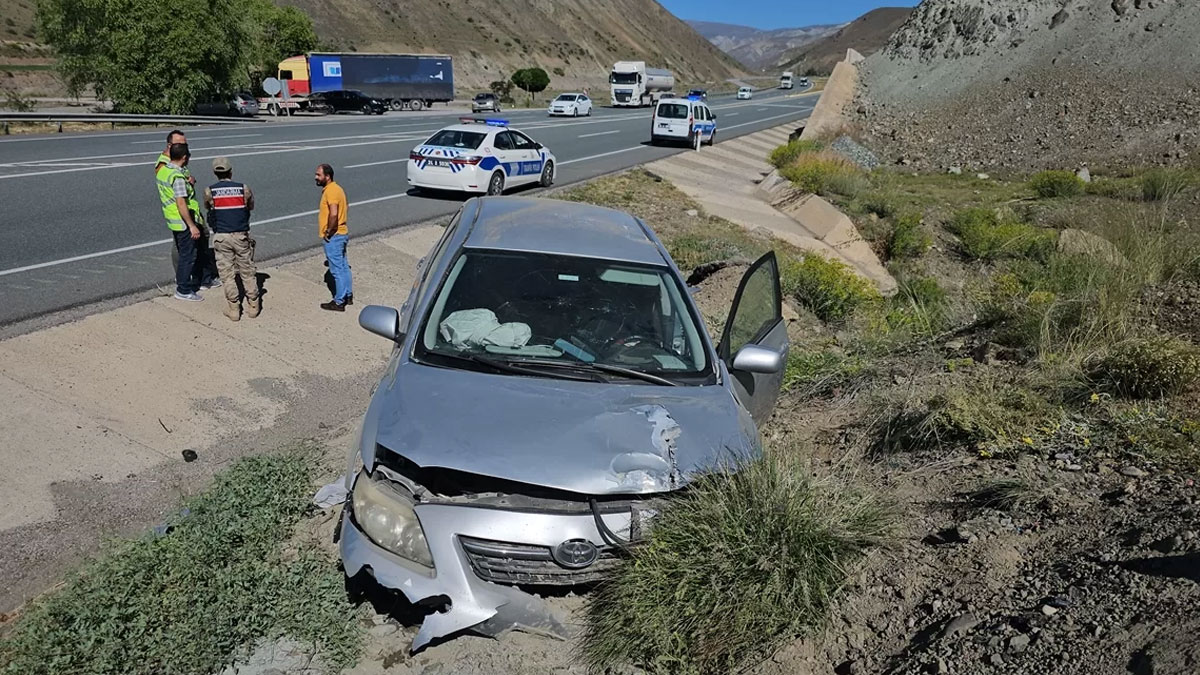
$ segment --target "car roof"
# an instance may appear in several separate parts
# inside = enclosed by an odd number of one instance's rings
[[[486,134],[497,133],[507,130],[516,131],[526,136],[529,135],[517,129],[507,126],[496,126],[479,123],[470,123],[464,124],[460,123],[446,126],[440,129],[429,136],[431,137],[442,131],[460,131]]]
[[[625,212],[582,203],[530,197],[484,197],[473,200],[477,205],[472,228],[463,245],[472,248],[557,254],[654,265],[665,265],[663,252],[637,219]]]

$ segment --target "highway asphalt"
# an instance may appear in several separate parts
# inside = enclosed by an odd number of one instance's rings
[[[151,173],[153,161],[165,144],[166,128],[148,132],[124,132],[11,137],[0,139],[0,325],[156,287],[172,288],[169,240]],[[311,179],[317,163],[331,163],[350,200],[351,261],[354,237],[453,213],[468,195],[409,196],[405,165],[409,151],[442,126],[455,123],[461,111],[421,113],[391,112],[378,118],[352,115],[274,119],[264,123],[186,129],[193,154],[192,167],[199,186],[211,182],[211,159],[222,154],[233,160],[235,178],[252,186],[257,204],[252,224],[259,262],[319,246],[316,219],[319,191]],[[558,159],[558,187],[688,150],[649,146],[650,109],[596,108],[591,118],[548,118],[544,110],[504,111],[500,116],[550,149]],[[714,96],[709,102],[718,118],[718,142],[808,117],[818,97],[765,90],[749,102]],[[518,191],[533,195],[542,190],[535,188]]]

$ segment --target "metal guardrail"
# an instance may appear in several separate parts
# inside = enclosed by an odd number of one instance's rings
[[[255,117],[238,117],[183,115],[121,114],[105,113],[52,113],[30,112],[0,112],[0,124],[3,134],[9,134],[9,123],[24,122],[57,123],[61,132],[63,122],[106,123],[177,124],[181,125],[204,124],[224,124],[261,123],[266,119]]]

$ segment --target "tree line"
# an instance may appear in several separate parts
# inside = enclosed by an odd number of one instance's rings
[[[129,113],[191,114],[200,99],[250,88],[265,76],[275,74],[278,63],[284,58],[316,49],[319,43],[311,18],[295,7],[278,7],[268,0],[59,0],[38,0],[37,20],[39,36],[57,52],[59,71],[69,89],[76,94],[90,85],[101,99],[110,100],[118,111]]]

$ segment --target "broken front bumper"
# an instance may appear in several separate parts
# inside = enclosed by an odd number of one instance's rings
[[[380,585],[400,591],[411,603],[442,604],[446,609],[426,617],[411,648],[416,651],[434,639],[468,629],[493,636],[514,628],[566,638],[564,623],[538,598],[515,587],[485,579],[514,583],[567,585],[596,581],[603,570],[615,563],[615,551],[606,544],[591,513],[545,513],[441,503],[418,503],[414,508],[423,530],[436,569],[430,571],[376,545],[358,526],[349,507],[344,514],[340,547],[346,575],[352,577],[366,569]],[[623,539],[629,537],[633,511],[601,514],[605,526]]]

